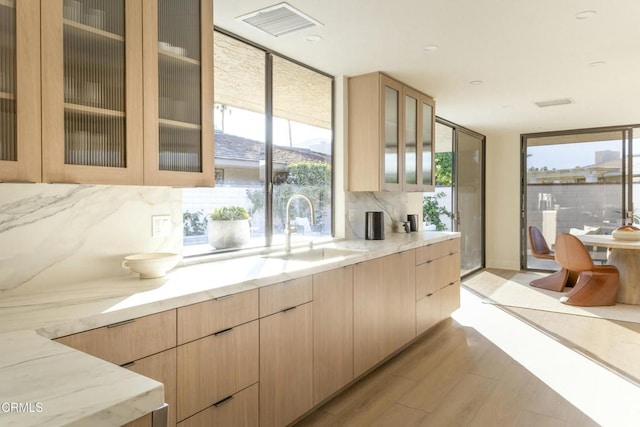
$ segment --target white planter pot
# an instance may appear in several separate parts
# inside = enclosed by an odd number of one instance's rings
[[[217,249],[238,248],[246,244],[250,238],[250,233],[249,220],[214,221],[210,220],[208,224],[208,238],[211,245]]]

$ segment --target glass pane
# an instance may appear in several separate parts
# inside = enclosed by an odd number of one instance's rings
[[[198,172],[202,171],[201,140],[201,106],[200,81],[201,77],[200,56],[200,0],[185,0],[178,2],[170,0],[158,0],[159,103],[160,128],[159,132],[160,162],[159,169],[164,170],[191,172]]]
[[[283,243],[285,226],[296,232],[291,234],[292,245],[299,241],[307,242],[316,238],[331,236],[332,226],[331,221],[332,109],[332,79],[275,55],[273,61],[273,181],[274,185],[273,204],[273,244]],[[307,201],[297,198],[291,207],[289,215],[289,224],[286,223],[286,204],[293,194],[305,194],[310,200],[314,210],[311,210]]]
[[[384,117],[385,147],[384,170],[384,183],[396,184],[399,183],[399,170],[398,166],[399,154],[399,92],[393,88],[385,87],[385,113]]]
[[[527,185],[527,226],[536,226],[541,230],[549,246],[553,248],[557,233],[588,234],[608,234],[621,224],[624,210],[622,206],[622,151],[623,144],[621,131],[614,134],[595,133],[545,137],[543,145],[538,138],[528,138],[527,143],[526,161]],[[541,260],[531,257],[529,243],[527,240],[528,250],[526,263],[528,268],[545,269],[559,269],[558,265],[552,261]],[[595,259],[606,260],[606,250],[602,249],[592,249],[592,255]]]
[[[0,161],[17,161],[16,120],[15,77],[16,58],[15,56],[16,48],[15,8],[13,2],[6,2],[0,3]]]
[[[183,190],[184,220],[184,254],[189,255],[261,246],[265,244],[265,55],[263,51],[220,33],[214,31],[214,63],[215,103],[213,111],[215,132],[215,188],[192,188]],[[239,239],[224,239],[222,234],[210,219],[210,215],[216,208],[235,207],[243,208],[249,217],[248,226]]]
[[[455,231],[452,214],[453,210],[453,138],[454,130],[450,127],[436,122],[435,145],[436,150],[435,159],[436,168],[435,173],[435,193],[424,193],[423,216],[425,223],[425,229],[429,230],[444,231]]]
[[[83,165],[121,167],[126,167],[125,148],[125,81],[124,0],[69,0],[64,2],[64,83],[65,163]]]
[[[482,139],[473,135],[458,130],[457,135],[457,178],[456,185],[457,209],[460,215],[458,230],[461,234],[461,275],[482,267],[483,247],[482,225],[483,221],[482,209],[483,191],[482,187],[483,147]]]
[[[422,185],[433,185],[432,176],[432,159],[433,153],[432,136],[433,126],[432,122],[433,112],[432,106],[422,102],[422,121],[423,125],[422,140]]]
[[[632,170],[628,172],[632,175],[632,204],[630,208],[633,213],[633,222],[637,227],[640,223],[640,128],[633,128],[632,150],[630,154],[632,157]]]
[[[418,168],[417,161],[417,141],[418,137],[417,132],[418,115],[417,111],[418,107],[418,100],[409,96],[405,96],[405,179],[405,183],[410,184],[417,184],[417,172]]]

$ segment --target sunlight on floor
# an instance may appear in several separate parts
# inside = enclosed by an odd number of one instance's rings
[[[640,389],[625,379],[578,353],[564,346],[550,337],[512,316],[495,306],[482,303],[481,299],[462,288],[461,293],[462,307],[451,316],[459,323],[475,329],[594,421],[604,426],[637,426],[640,418]]]

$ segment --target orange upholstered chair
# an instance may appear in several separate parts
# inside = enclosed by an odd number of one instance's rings
[[[619,270],[613,265],[595,265],[588,251],[582,242],[576,237],[567,233],[563,233],[556,236],[555,249],[555,260],[565,269],[578,272],[578,278],[573,288],[566,296],[561,298],[561,302],[569,305],[582,306],[606,306],[615,305],[617,293],[619,286]]]
[[[571,272],[562,267],[560,270],[542,278],[531,281],[530,286],[541,288],[553,291],[561,292],[565,286],[573,286],[577,277],[577,273]],[[531,250],[533,256],[538,259],[555,260],[555,253],[549,247],[542,233],[538,227],[533,226],[529,226],[528,231]]]

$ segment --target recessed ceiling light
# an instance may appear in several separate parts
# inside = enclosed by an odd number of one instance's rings
[[[472,80],[474,81],[470,81],[469,84],[474,85],[479,85],[483,84],[483,81],[481,80]]]
[[[589,19],[597,14],[597,12],[592,10],[585,10],[587,11],[582,11],[575,14],[575,18],[579,20]]]
[[[323,38],[319,35],[310,35],[306,37],[306,40],[310,42],[318,42],[323,40]]]
[[[439,49],[439,47],[440,46],[431,44],[432,45],[427,45],[423,47],[423,50],[428,51],[428,52],[435,51]]]
[[[606,62],[604,61],[595,61],[597,62],[592,62],[588,64],[591,67],[598,67],[606,65]]]

